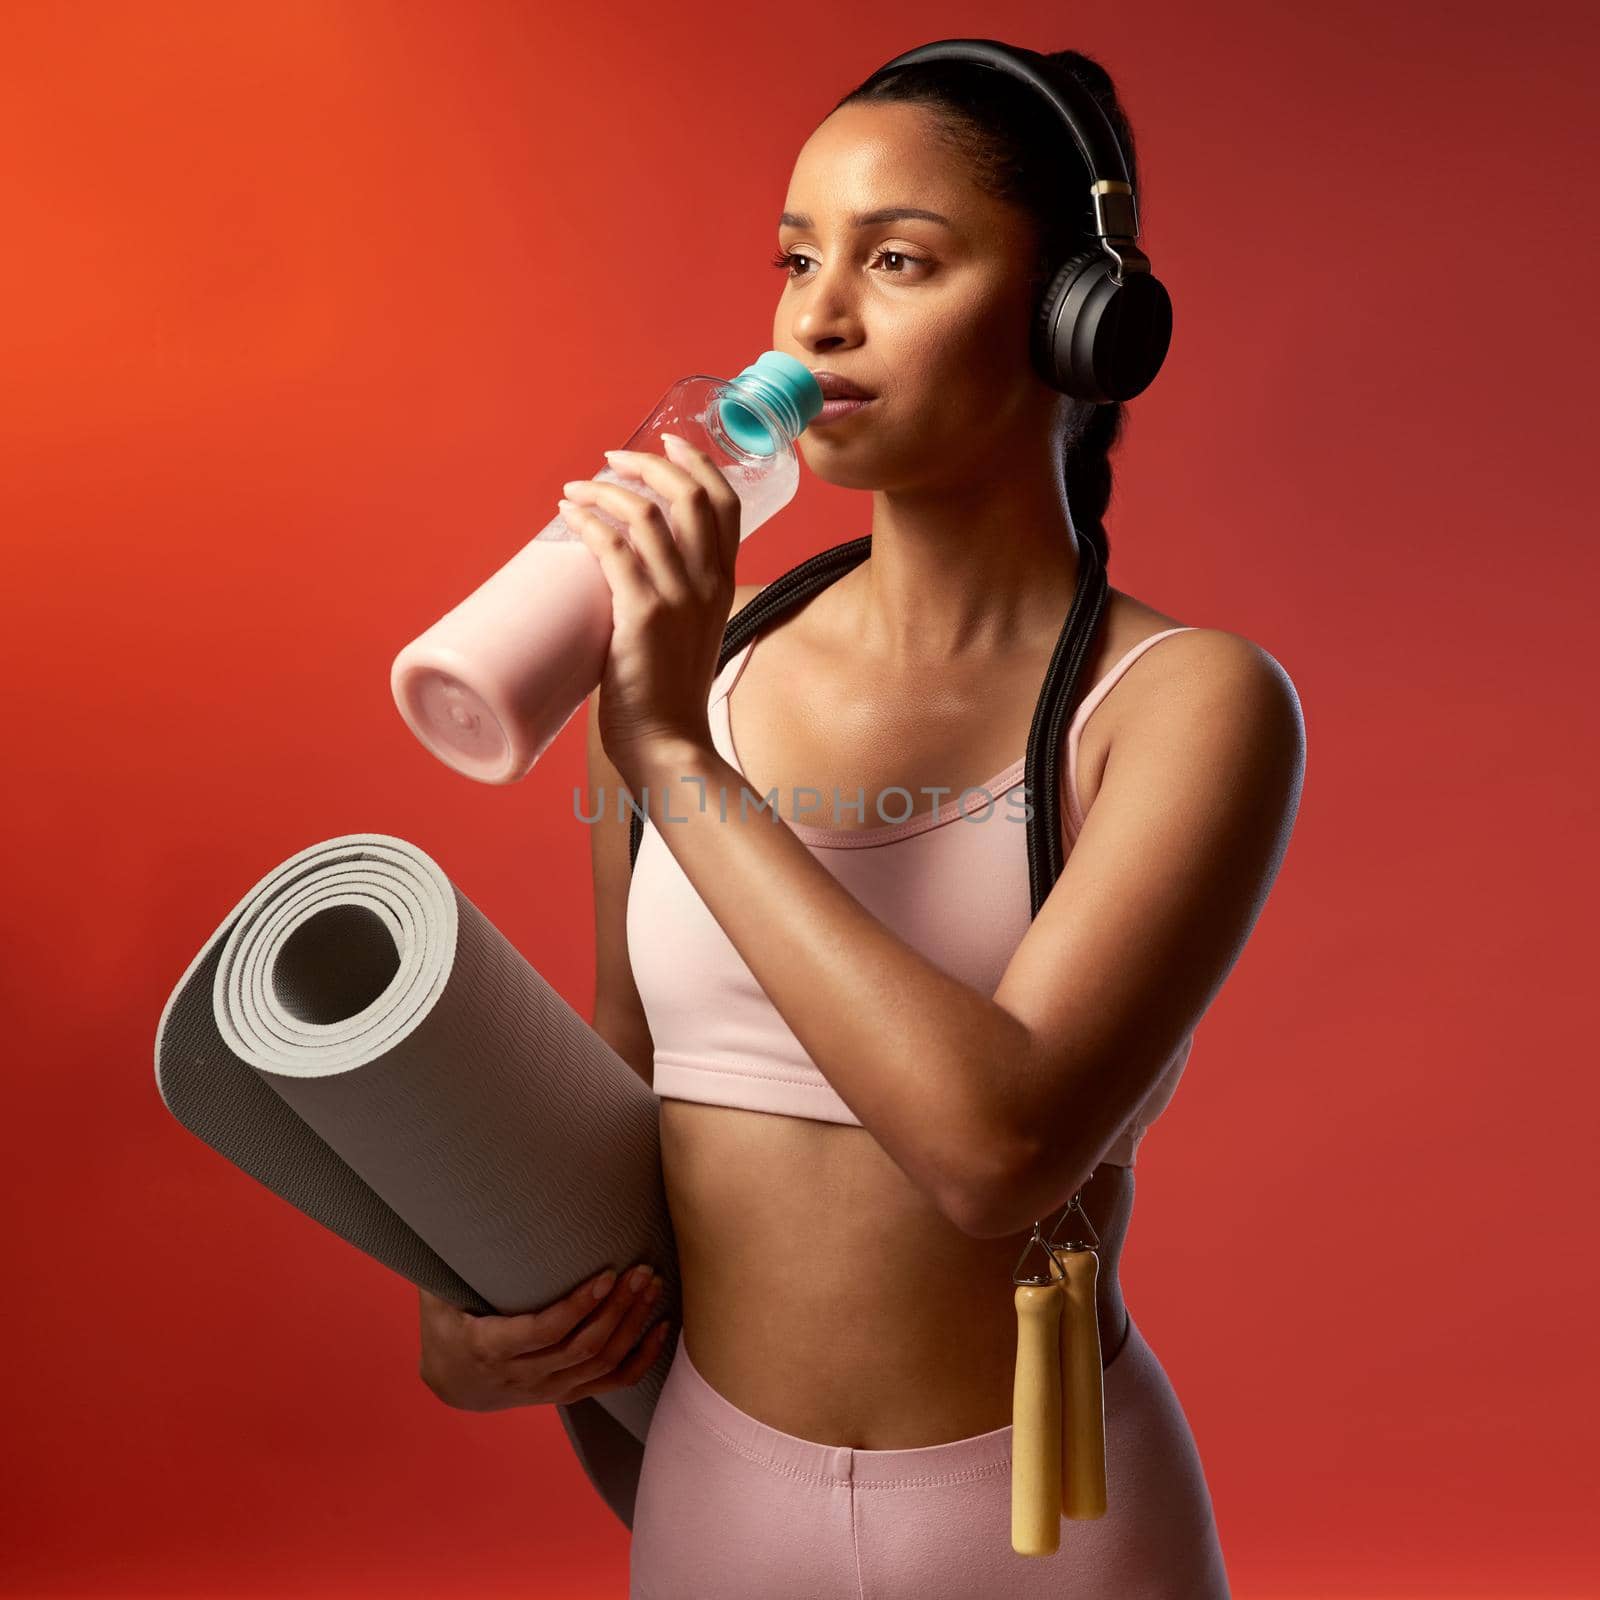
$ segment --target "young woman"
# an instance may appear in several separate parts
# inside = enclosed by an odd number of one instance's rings
[[[872,398],[800,436],[806,465],[823,480],[872,493],[871,556],[715,670],[727,616],[758,591],[734,585],[738,504],[710,461],[692,448],[612,455],[612,464],[669,497],[670,517],[628,487],[568,484],[570,515],[613,587],[615,635],[590,720],[591,779],[609,819],[593,831],[598,937],[597,1028],[661,1094],[661,1153],[682,1268],[682,1331],[646,1447],[632,1537],[632,1594],[645,1600],[1073,1595],[1074,1600],[1215,1600],[1229,1592],[1209,1491],[1181,1403],[1123,1301],[1117,1270],[1132,1207],[1134,1147],[1176,1088],[1194,1028],[1240,954],[1277,873],[1299,803],[1304,735],[1294,686],[1271,654],[1236,633],[1188,625],[1112,588],[1090,653],[1064,753],[1066,870],[1031,923],[1018,791],[1035,701],[1075,588],[1082,540],[1100,549],[1122,406],[1083,404],[1045,386],[1028,360],[1029,315],[1046,268],[1082,246],[1088,189],[1065,131],[1021,84],[973,65],[936,63],[876,76],[840,102],[800,150],[784,204],[772,344]],[[1050,1219],[1077,1189],[1097,1234],[1109,1504],[1103,1519],[1065,1522],[1055,1555],[1023,1558],[1010,1545],[1010,1441],[1016,1332],[1011,1275],[1036,1217]],[[1103,69],[1072,51],[1045,58],[1079,77],[1107,108],[1134,169],[1132,137]],[[652,819],[631,874],[623,785]],[[987,790],[994,807],[954,800],[967,786]]]

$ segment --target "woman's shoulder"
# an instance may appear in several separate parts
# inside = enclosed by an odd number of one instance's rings
[[[1199,731],[1207,745],[1231,750],[1230,766],[1251,766],[1263,773],[1291,773],[1303,770],[1306,744],[1304,715],[1294,682],[1277,658],[1258,641],[1227,628],[1183,623],[1154,614],[1134,630],[1132,648],[1137,670],[1123,670],[1126,681],[1105,697],[1105,709],[1095,715],[1097,744],[1109,759],[1111,748],[1129,738],[1172,749]],[[1137,644],[1171,629],[1181,629],[1140,652]]]
[[[1150,667],[1139,674],[1145,683],[1163,677],[1193,681],[1196,676],[1236,677],[1241,674],[1276,676],[1291,684],[1287,670],[1263,645],[1245,635],[1222,627],[1184,621],[1166,614],[1128,594],[1114,589],[1109,592],[1104,667],[1111,667],[1135,653],[1140,660],[1149,657]],[[1148,641],[1159,639],[1159,648],[1147,646]]]
[[[1266,720],[1286,728],[1303,724],[1297,691],[1288,672],[1271,652],[1251,637],[1222,627],[1184,622],[1115,589],[1109,593],[1105,635],[1089,691],[1100,705],[1090,721],[1100,724],[1095,732],[1108,750],[1119,730],[1146,726],[1155,734],[1169,718],[1183,719],[1190,713],[1214,717],[1219,705],[1230,706],[1249,721]]]

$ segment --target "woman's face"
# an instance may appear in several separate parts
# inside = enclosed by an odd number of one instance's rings
[[[772,346],[816,369],[836,372],[876,396],[871,404],[834,422],[808,426],[797,442],[809,468],[826,481],[858,489],[934,489],[947,482],[967,487],[1037,456],[1036,442],[1058,421],[1060,396],[1036,376],[1027,358],[1035,230],[1026,215],[979,190],[957,159],[931,136],[928,111],[905,104],[843,106],[825,120],[802,148],[788,187],[777,241],[786,274],[774,318]],[[857,221],[864,213],[912,206],[947,218],[899,217]]]

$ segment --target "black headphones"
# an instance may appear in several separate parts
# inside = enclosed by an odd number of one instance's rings
[[[935,61],[967,62],[1004,72],[1031,86],[1053,108],[1068,129],[1089,172],[1096,244],[1068,258],[1055,270],[1042,295],[1033,321],[1030,354],[1034,369],[1050,387],[1075,398],[1102,404],[1134,398],[1156,377],[1170,345],[1172,318],[1170,297],[1135,241],[1139,232],[1137,204],[1120,141],[1101,105],[1070,72],[1055,73],[1043,55],[991,39],[961,38],[930,42],[897,56],[876,70],[868,81],[904,66]]]

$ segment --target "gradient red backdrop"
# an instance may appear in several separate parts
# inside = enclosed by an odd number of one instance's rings
[[[10,3],[0,13],[0,497],[6,571],[5,1106],[0,1135],[8,1293],[0,1588],[35,1595],[621,1595],[628,1537],[592,1492],[549,1409],[474,1416],[444,1409],[417,1380],[416,1291],[258,1186],[174,1123],[156,1096],[151,1053],[161,1005],[205,934],[261,873],[316,839],[370,829],[416,840],[584,1015],[593,991],[581,718],[519,786],[473,785],[424,752],[388,698],[393,653],[509,556],[678,375],[734,372],[770,344],[778,280],[767,263],[794,153],[834,100],[889,56],[929,38],[976,34],[1097,55],[1117,78],[1141,143],[1146,244],[1177,306],[1167,369],[1132,409],[1110,521],[1113,583],[1182,619],[1251,636],[1289,669],[1306,709],[1309,769],[1296,836],[1253,942],[1203,1025],[1180,1096],[1143,1151],[1124,1287],[1197,1432],[1237,1596],[1592,1595],[1596,1349],[1594,945],[1593,494],[1581,461],[1592,419],[1596,11],[1578,5],[1048,6],[556,7],[493,3]],[[742,552],[740,579],[758,582],[868,527],[870,501],[804,477],[798,500]]]

